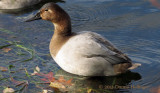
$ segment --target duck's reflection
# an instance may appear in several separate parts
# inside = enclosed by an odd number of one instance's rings
[[[111,76],[107,77],[109,76],[93,77],[84,77],[71,74],[66,72],[62,70],[58,71],[56,75],[57,77],[62,76],[67,79],[68,77],[68,79],[73,78],[73,82],[74,86],[73,85],[72,91],[75,90],[87,88],[94,89],[94,90],[103,92],[106,91],[110,91],[111,93],[118,90],[128,91],[132,88],[130,84],[132,80],[136,81],[141,79],[141,75],[138,73],[133,72],[129,71],[123,74],[116,76]]]
[[[0,13],[11,14],[16,15],[20,15],[34,11],[40,9],[45,3],[52,2],[56,3],[59,2],[63,3],[66,1],[60,0],[44,0],[44,1],[35,5],[28,7],[17,9],[0,9]]]

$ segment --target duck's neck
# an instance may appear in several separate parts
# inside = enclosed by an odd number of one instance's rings
[[[54,23],[54,29],[55,27],[54,31],[54,35],[52,36],[62,36],[63,37],[71,35],[71,24],[70,20],[65,19],[67,20],[66,21],[64,20],[60,22],[56,23]]]
[[[58,52],[64,44],[68,41],[70,37],[72,37],[71,27],[71,23],[70,20],[65,20],[67,21],[63,20],[62,22],[54,23],[54,29],[55,27],[54,32],[54,33],[50,43],[50,52],[52,56],[52,57],[56,57],[56,56]]]

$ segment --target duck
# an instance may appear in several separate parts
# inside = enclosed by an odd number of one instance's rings
[[[37,4],[42,1],[44,0],[0,0],[0,9],[17,9],[22,8],[33,5]]]
[[[50,42],[49,48],[50,52],[51,55],[54,60],[63,70],[72,74],[78,75],[81,76],[115,76],[136,68],[142,65],[139,63],[133,63],[130,58],[119,50],[108,40],[104,37],[97,33],[90,31],[85,31],[73,32],[72,30],[71,23],[71,19],[67,12],[59,6],[59,5],[52,2],[49,2],[42,6],[42,7],[39,12],[35,14],[36,15],[32,17],[27,19],[26,22],[28,22],[36,20],[40,20],[40,19],[49,21],[53,23],[54,27],[54,33]]]
[[[44,3],[52,1],[57,2],[65,2],[62,0],[0,0],[0,9],[6,9],[4,10],[8,9],[6,10],[20,9],[27,8],[34,5],[41,3]]]

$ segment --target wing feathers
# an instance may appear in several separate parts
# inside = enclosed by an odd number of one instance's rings
[[[84,51],[80,49],[80,50],[77,51],[83,51],[83,52],[80,53],[85,53],[86,54],[81,54],[87,58],[100,57],[104,59],[108,62],[114,65],[114,64],[125,63],[131,62],[131,60],[127,57],[128,56],[124,54],[115,47],[106,39],[98,34],[91,32],[87,32],[83,33],[84,34],[80,33],[84,36],[83,38],[85,39],[83,43],[84,46],[85,44],[86,51],[84,52]]]

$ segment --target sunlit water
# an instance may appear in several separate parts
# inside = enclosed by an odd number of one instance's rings
[[[81,93],[87,93],[80,91],[88,87],[89,88],[96,89],[96,91],[100,90],[100,91],[104,90],[104,93],[150,93],[154,87],[160,86],[160,37],[159,39],[160,31],[160,10],[156,7],[151,4],[148,0],[88,0],[66,0],[66,3],[58,3],[62,8],[68,12],[71,17],[72,23],[72,29],[74,32],[85,31],[93,31],[100,34],[105,37],[109,40],[121,50],[129,56],[134,62],[141,63],[142,66],[123,75],[115,77],[104,77],[84,79],[77,79],[76,80],[77,76],[68,75],[68,74],[63,77],[75,78],[74,87],[68,92],[78,93],[77,90]],[[35,67],[38,65],[43,73],[47,73],[51,71],[58,74],[63,74],[66,72],[61,71],[59,66],[54,62],[49,54],[48,46],[53,33],[53,24],[49,22],[45,21],[37,21],[26,23],[23,21],[31,16],[36,13],[41,5],[38,6],[34,7],[32,11],[26,10],[21,12],[11,13],[0,14],[0,47],[7,45],[11,45],[7,47],[12,49],[8,52],[4,52],[1,48],[0,51],[0,66],[7,67],[14,66],[10,69],[14,72],[12,73],[4,72],[0,72],[0,91],[2,91],[6,86],[13,87],[13,85],[9,86],[11,83],[9,79],[10,76],[14,76],[15,79],[19,80],[23,80],[32,81],[37,78],[28,78],[25,74],[24,68],[26,68],[29,73],[32,73]],[[31,93],[31,91],[35,91],[35,93],[42,91],[36,87],[33,82],[28,86],[28,93]],[[114,85],[121,86],[121,88],[122,89],[113,88],[110,86],[116,86]],[[130,88],[126,87],[122,87],[123,86],[130,86]]]

